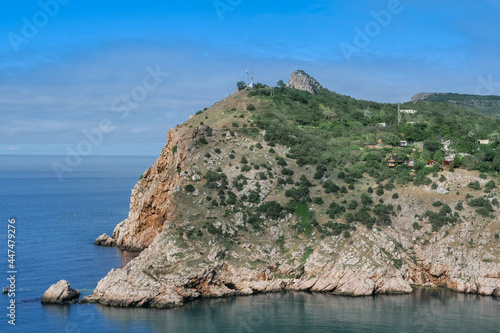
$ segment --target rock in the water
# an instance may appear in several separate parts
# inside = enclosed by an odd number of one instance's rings
[[[116,246],[116,240],[105,233],[101,235],[94,241],[95,246],[96,245],[107,246]]]
[[[61,280],[55,284],[51,285],[49,289],[43,294],[41,301],[43,303],[53,303],[57,304],[72,303],[77,301],[80,295],[79,291],[70,287],[70,284],[65,280]]]
[[[322,87],[316,80],[301,70],[299,70],[292,73],[290,77],[289,82],[290,87],[301,90],[306,91],[313,95],[317,95]]]

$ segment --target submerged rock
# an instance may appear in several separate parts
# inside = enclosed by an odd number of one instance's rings
[[[65,280],[61,280],[55,284],[51,285],[47,291],[43,295],[41,301],[43,303],[62,304],[69,303],[73,303],[77,301],[80,295],[79,291],[70,287],[70,284]]]

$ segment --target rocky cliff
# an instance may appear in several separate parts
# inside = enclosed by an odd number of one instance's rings
[[[289,82],[289,86],[301,90],[306,91],[313,95],[317,95],[322,87],[316,80],[303,71],[299,70],[294,72],[290,75]]]
[[[172,213],[174,209],[174,195],[183,179],[180,175],[184,167],[184,162],[189,154],[189,149],[198,138],[202,136],[211,135],[211,128],[204,126],[200,126],[194,129],[177,127],[170,130],[167,135],[167,142],[153,166],[148,169],[143,175],[132,191],[129,214],[128,218],[118,224],[114,230],[112,236],[102,235],[96,240],[95,245],[116,246],[125,250],[140,251],[149,246],[158,234],[162,232],[164,223],[172,218]]]
[[[485,217],[467,206],[461,210],[455,208],[454,222],[435,229],[428,221],[427,211],[437,212],[436,200],[451,207],[460,207],[466,195],[477,196],[478,192],[463,185],[477,181],[483,188],[488,180],[481,178],[478,173],[464,170],[436,173],[430,180],[435,186],[398,185],[375,198],[383,205],[370,206],[372,211],[385,207],[393,207],[390,224],[369,226],[344,222],[346,217],[334,218],[327,208],[351,195],[367,191],[369,186],[376,186],[374,179],[366,178],[347,194],[325,192],[325,185],[333,179],[327,175],[319,175],[307,164],[299,164],[291,158],[289,147],[264,140],[267,133],[252,122],[257,111],[249,111],[246,106],[252,104],[254,108],[266,110],[266,101],[250,96],[249,92],[239,91],[183,124],[169,131],[166,144],[154,165],[146,171],[132,192],[129,217],[117,226],[111,237],[101,236],[97,243],[143,252],[124,267],[112,270],[83,301],[118,306],[149,306],[162,308],[176,306],[198,297],[215,297],[287,290],[305,290],[357,296],[379,293],[410,293],[416,286],[442,286],[461,292],[500,296],[500,245],[499,236],[500,220],[497,208]],[[286,204],[290,196],[299,195],[295,186],[323,199],[305,206]],[[488,200],[493,203],[498,193],[489,193]]]

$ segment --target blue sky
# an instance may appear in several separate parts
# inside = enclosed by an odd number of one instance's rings
[[[286,82],[292,70],[303,69],[331,90],[357,98],[382,102],[408,101],[414,93],[428,91],[491,94],[500,95],[500,2],[491,0],[469,1],[388,0],[384,1],[268,1],[252,0],[162,1],[25,0],[0,4],[0,154],[45,154],[65,156],[76,150],[81,155],[157,155],[164,144],[168,129],[187,120],[191,114],[224,98],[235,90],[237,81],[245,79],[245,68],[254,71],[256,81],[271,85],[282,79]],[[135,98],[125,112],[123,98],[126,94]],[[156,72],[156,80],[150,73]]]

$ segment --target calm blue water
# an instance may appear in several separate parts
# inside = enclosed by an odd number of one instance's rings
[[[153,163],[155,158],[87,157],[83,164],[60,183],[49,166],[54,157],[28,157],[0,156],[0,273],[2,284],[7,285],[7,218],[16,218],[16,262],[18,271],[16,285],[16,326],[7,325],[7,308],[9,297],[0,294],[0,332],[258,332],[500,332],[500,299],[453,293],[445,290],[416,290],[412,295],[366,297],[356,298],[304,293],[269,294],[246,297],[201,300],[189,303],[183,307],[167,310],[110,308],[92,304],[64,306],[45,306],[40,304],[41,295],[52,284],[64,278],[85,295],[89,295],[97,283],[112,268],[120,267],[123,261],[122,252],[116,249],[93,246],[93,240],[104,232],[110,234],[116,224],[127,217],[131,190],[142,172]]]

